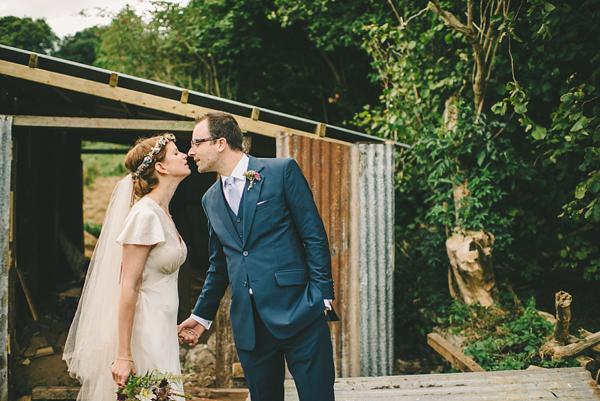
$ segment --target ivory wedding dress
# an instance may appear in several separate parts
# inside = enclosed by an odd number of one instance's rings
[[[165,373],[181,374],[177,328],[178,292],[177,285],[179,268],[187,257],[187,249],[170,217],[153,199],[146,197],[141,199],[129,210],[129,198],[125,199],[128,190],[131,197],[131,177],[128,176],[119,183],[113,193],[100,238],[91,261],[79,306],[70,330],[63,357],[69,367],[70,374],[83,382],[77,400],[90,401],[115,401],[117,387],[112,378],[110,368],[117,356],[118,338],[118,303],[120,292],[120,272],[123,244],[152,245],[142,276],[142,282],[136,306],[132,335],[131,348],[137,374],[144,374],[156,370]],[[173,389],[182,394],[184,389],[174,384]],[[120,210],[123,200],[127,205],[126,210]]]

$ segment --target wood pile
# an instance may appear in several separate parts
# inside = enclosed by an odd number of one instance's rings
[[[574,358],[585,368],[591,372],[593,377],[598,381],[599,377],[600,353],[600,332],[592,333],[584,329],[580,330],[579,337],[576,337],[569,334],[569,329],[571,317],[570,307],[572,300],[572,296],[566,292],[562,291],[555,294],[556,317],[555,322],[555,328],[551,339],[541,347],[539,352],[542,359],[548,360],[552,360]]]

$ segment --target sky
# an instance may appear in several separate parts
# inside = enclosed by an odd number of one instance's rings
[[[118,12],[127,4],[140,13],[151,8],[150,0],[60,0],[56,1],[48,0],[0,0],[0,17],[12,15],[21,18],[30,16],[33,20],[44,18],[55,34],[61,38],[67,35],[71,35],[93,25],[107,25],[111,18],[98,16],[99,12],[104,11],[109,14]],[[184,3],[184,0],[176,1],[172,2]],[[80,15],[83,10],[86,16]]]

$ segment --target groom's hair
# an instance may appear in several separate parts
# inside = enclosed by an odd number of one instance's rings
[[[242,131],[234,117],[229,113],[217,111],[208,113],[196,119],[196,125],[207,119],[210,137],[215,139],[220,138],[225,138],[229,146],[232,150],[243,151],[242,145],[243,137]]]

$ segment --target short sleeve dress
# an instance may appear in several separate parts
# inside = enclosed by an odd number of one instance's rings
[[[144,197],[133,206],[127,217],[124,228],[117,240],[120,245],[128,244],[149,245],[153,246],[148,256],[143,273],[141,286],[136,306],[132,335],[131,348],[137,373],[142,374],[156,370],[165,373],[181,374],[177,329],[178,295],[178,272],[187,255],[187,247],[179,235],[171,218],[152,198]]]

